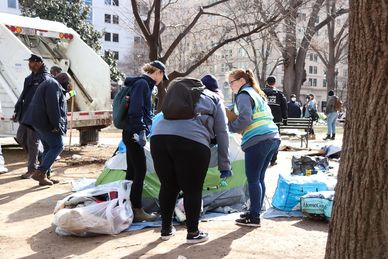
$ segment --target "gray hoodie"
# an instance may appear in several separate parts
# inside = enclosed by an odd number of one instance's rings
[[[211,139],[216,138],[218,149],[218,166],[219,170],[229,170],[231,169],[230,165],[228,147],[229,149],[229,140],[227,128],[227,121],[223,102],[218,95],[206,89],[205,89],[195,107],[195,112],[199,115],[192,119],[184,120],[167,120],[163,118],[154,125],[153,124],[152,136],[157,135],[174,135],[186,138],[195,141],[209,147]]]

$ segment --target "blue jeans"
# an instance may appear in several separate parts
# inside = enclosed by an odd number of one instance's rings
[[[50,170],[51,167],[58,155],[63,151],[64,147],[63,135],[60,134],[62,133],[54,133],[45,131],[37,130],[38,133],[44,148],[41,164],[38,166],[37,170],[41,171],[45,173]]]
[[[245,150],[245,169],[248,182],[248,188],[250,199],[250,212],[251,216],[256,217],[260,216],[260,211],[263,204],[266,189],[264,181],[265,173],[271,159],[274,154],[278,150],[280,143],[280,139],[268,139],[258,143],[255,145],[250,147]]]
[[[327,134],[330,135],[335,134],[336,130],[336,121],[338,116],[337,112],[332,112],[327,115],[327,127],[328,129]]]

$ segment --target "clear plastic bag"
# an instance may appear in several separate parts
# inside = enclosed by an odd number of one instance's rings
[[[66,235],[87,236],[97,234],[117,234],[128,228],[132,224],[133,218],[133,213],[129,198],[132,181],[123,180],[103,185],[72,194],[57,202],[54,212],[55,215],[53,223],[57,226],[56,233],[60,235]]]

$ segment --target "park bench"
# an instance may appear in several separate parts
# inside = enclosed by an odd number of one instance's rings
[[[280,128],[280,135],[295,136],[301,139],[301,147],[303,147],[303,142],[305,142],[306,146],[306,148],[308,148],[308,144],[309,134],[313,126],[313,120],[310,118],[288,118],[287,121],[287,125],[281,125]]]

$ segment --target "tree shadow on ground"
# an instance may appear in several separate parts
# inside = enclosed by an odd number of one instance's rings
[[[103,235],[92,237],[84,238],[71,236],[67,237],[60,236],[55,233],[54,227],[48,227],[27,239],[27,243],[31,246],[31,250],[36,253],[22,258],[30,259],[34,258],[38,259],[43,258],[70,258],[78,256],[93,250],[100,245],[112,239],[116,238],[115,236]]]
[[[195,245],[183,244],[168,252],[167,253],[159,254],[149,257],[153,259],[167,258],[176,258],[180,255],[190,254],[194,258],[208,258],[210,249],[212,253],[221,255],[221,257],[227,256],[230,252],[232,250],[231,246],[232,242],[242,237],[252,231],[256,229],[256,228],[241,227],[241,228],[220,237],[216,239],[212,239],[211,235],[208,242]],[[156,240],[150,243],[144,248],[135,252],[122,258],[138,258],[154,248],[160,243],[165,241],[161,241],[158,236]]]
[[[306,218],[304,218],[304,219],[293,224],[291,225],[293,226],[304,229],[304,230],[309,231],[315,231],[328,232],[329,226],[328,222],[320,220],[314,220]]]
[[[0,205],[2,205],[13,201],[25,195],[26,194],[33,192],[40,191],[44,189],[49,188],[47,187],[35,186],[30,188],[9,193],[0,194]],[[4,182],[0,180],[0,184],[4,183]],[[11,178],[7,178],[10,179],[16,178],[15,177]],[[18,176],[17,178],[20,179]],[[12,181],[7,181],[10,182]]]
[[[56,201],[62,199],[70,193],[68,192],[65,193],[53,195],[49,197],[45,197],[33,203],[28,205],[17,211],[9,215],[8,218],[7,223],[11,223],[39,217],[54,213],[53,212]],[[48,187],[40,187],[43,188],[50,188]]]

